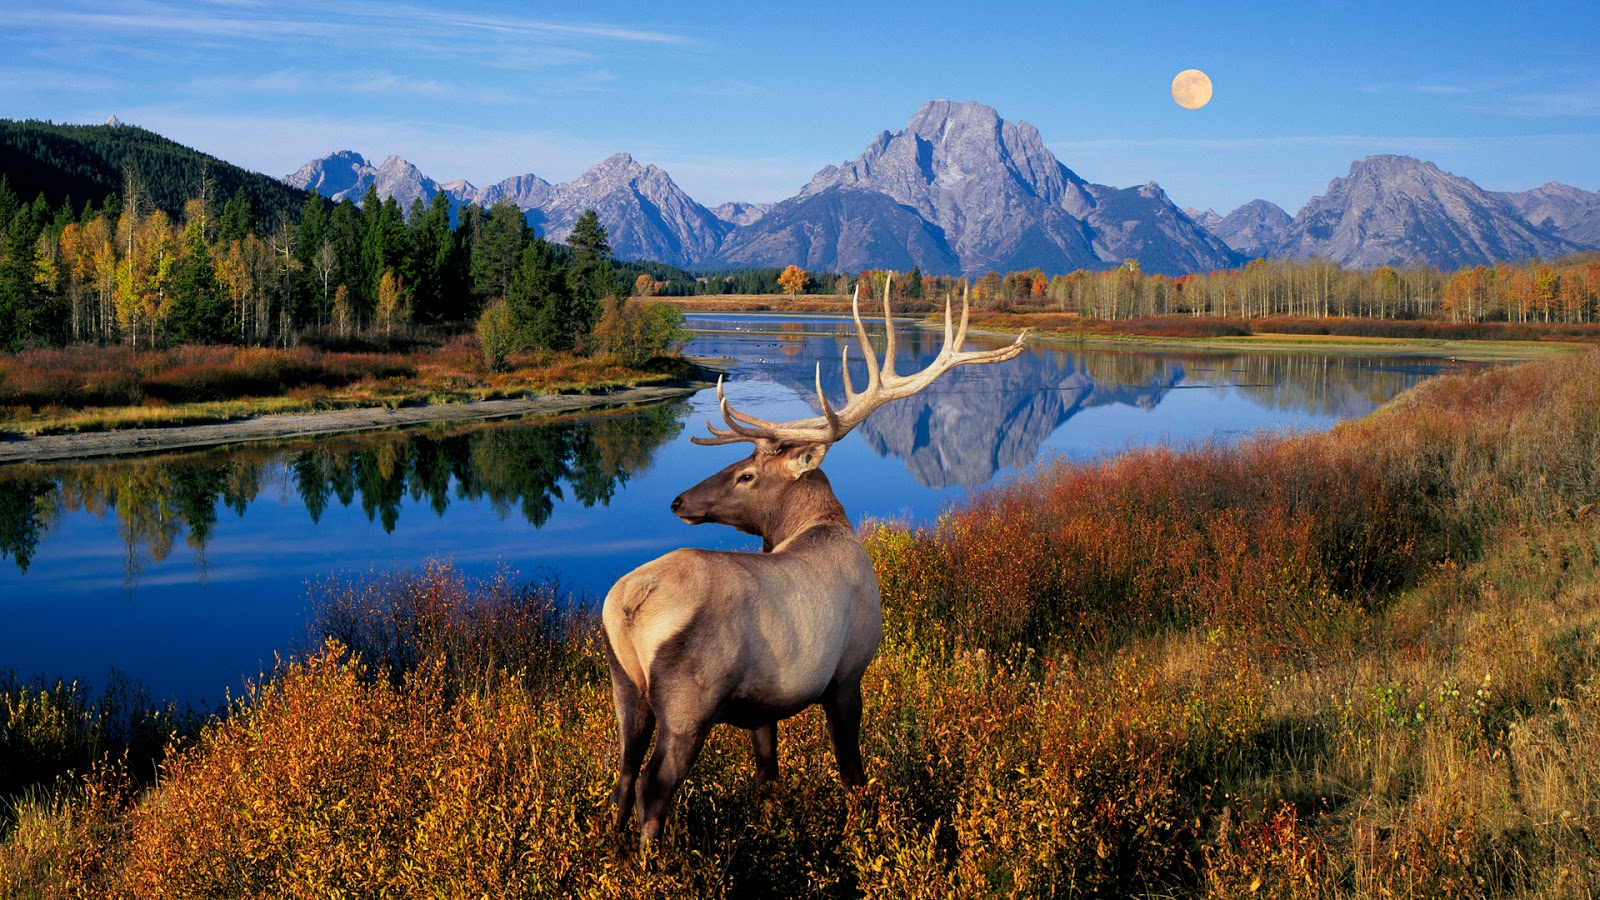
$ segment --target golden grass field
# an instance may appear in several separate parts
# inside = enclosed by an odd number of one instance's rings
[[[816,709],[780,727],[785,779],[758,792],[742,734],[719,728],[683,789],[662,845],[647,852],[611,828],[607,804],[616,756],[609,688],[593,620],[510,578],[474,583],[442,560],[411,571],[320,586],[312,598],[328,644],[311,647],[194,735],[173,740],[152,783],[146,762],[114,752],[87,772],[16,795],[4,812],[0,892],[13,897],[1082,897],[1592,897],[1600,892],[1600,404],[1600,350],[1429,380],[1367,418],[1321,433],[1186,450],[1146,449],[1095,463],[1062,463],[982,494],[923,528],[871,522],[861,528],[882,584],[887,637],[865,680],[865,790],[841,789]],[[13,688],[5,697],[5,759],[35,758],[95,733],[97,714],[66,690]]]

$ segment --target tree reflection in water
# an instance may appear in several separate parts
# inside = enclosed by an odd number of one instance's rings
[[[431,431],[325,439],[308,444],[235,447],[192,454],[59,466],[23,466],[0,470],[0,556],[9,557],[24,574],[47,534],[68,514],[87,513],[102,519],[113,512],[126,553],[126,576],[131,585],[146,561],[159,562],[168,557],[180,535],[205,567],[205,548],[217,528],[220,508],[242,515],[259,494],[281,485],[298,495],[313,523],[319,522],[334,500],[346,508],[359,501],[362,512],[390,533],[397,527],[405,501],[423,502],[442,516],[453,499],[489,501],[502,516],[515,509],[536,528],[546,524],[559,501],[569,498],[587,507],[610,502],[620,485],[649,469],[653,454],[682,431],[683,404],[672,404],[631,413],[554,423],[490,425],[452,432]]]

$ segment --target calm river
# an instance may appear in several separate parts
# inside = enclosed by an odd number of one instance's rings
[[[318,582],[449,558],[468,573],[489,575],[502,566],[528,577],[556,573],[564,584],[597,599],[622,572],[677,546],[754,549],[759,542],[719,526],[686,526],[667,510],[674,495],[749,451],[742,446],[700,447],[688,442],[717,410],[714,390],[678,403],[641,412],[545,425],[510,424],[410,431],[75,465],[0,467],[0,671],[102,682],[112,668],[139,680],[155,695],[209,707],[273,665],[274,657],[304,642],[307,610]],[[1203,355],[1067,350],[1037,344],[1012,363],[956,369],[920,395],[885,407],[828,454],[825,468],[851,517],[926,522],[971,491],[1055,457],[1093,458],[1138,445],[1226,439],[1262,430],[1319,430],[1369,411],[1449,364],[1438,360],[1306,355]],[[687,353],[717,359],[729,372],[727,392],[737,408],[777,421],[811,416],[817,360],[830,398],[842,398],[839,353],[852,332],[837,318],[691,316],[697,336]],[[901,326],[899,372],[911,372],[932,358],[943,335]]]

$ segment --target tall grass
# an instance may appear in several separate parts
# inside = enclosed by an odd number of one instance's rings
[[[407,402],[459,402],[571,390],[591,390],[685,377],[693,370],[680,360],[664,358],[630,366],[614,358],[597,358],[542,350],[512,355],[504,371],[489,371],[471,335],[441,341],[411,342],[349,349],[194,346],[136,352],[124,346],[80,346],[0,355],[0,423],[30,431],[83,431],[220,421],[260,414],[362,405],[394,406]]]
[[[36,411],[52,407],[75,408],[98,406],[137,405],[145,402],[186,403],[278,395],[306,386],[341,387],[360,381],[415,375],[417,363],[411,358],[373,353],[337,353],[304,348],[287,349],[186,346],[163,351],[136,352],[122,346],[106,347],[77,346],[58,349],[29,351],[0,358],[0,406],[26,407]]]
[[[309,649],[164,763],[159,785],[139,793],[114,762],[82,777],[76,794],[21,802],[0,852],[0,884],[20,896],[1070,897],[1087,895],[1259,897],[1591,897],[1600,892],[1600,674],[1600,352],[1431,381],[1370,418],[1326,433],[1050,467],[1029,483],[994,490],[923,530],[870,525],[864,531],[882,582],[888,637],[864,684],[866,789],[839,788],[820,715],[812,709],[780,727],[784,780],[757,791],[742,735],[720,728],[700,756],[659,849],[646,854],[608,825],[614,726],[592,624],[579,609],[497,579],[473,584],[445,564],[330,587],[324,624],[344,639]]]
[[[141,684],[113,670],[101,689],[82,681],[23,679],[10,670],[0,672],[0,831],[13,823],[18,799],[49,797],[59,786],[59,780],[86,771],[106,757],[116,758],[129,768],[137,783],[149,783],[169,746],[198,730],[205,718],[193,709],[156,701]]]
[[[331,640],[375,674],[381,674],[396,684],[437,660],[452,693],[492,693],[508,675],[530,693],[541,696],[560,693],[576,682],[597,683],[607,676],[597,643],[597,624],[585,611],[593,605],[589,599],[563,591],[558,575],[552,575],[537,583],[519,582],[506,570],[476,581],[458,572],[449,561],[433,560],[418,571],[395,571],[354,578],[341,576],[328,579],[314,591],[307,656]]]

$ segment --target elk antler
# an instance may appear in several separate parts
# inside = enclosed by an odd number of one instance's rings
[[[725,396],[720,376],[717,387],[720,409],[728,428],[721,429],[707,422],[713,437],[691,437],[692,442],[702,445],[717,445],[745,441],[754,442],[762,452],[776,452],[782,445],[794,443],[836,443],[882,405],[920,392],[947,371],[961,365],[1008,361],[1022,352],[1026,329],[1006,347],[983,351],[959,351],[967,332],[969,313],[967,290],[963,291],[963,311],[958,329],[952,334],[950,301],[947,297],[944,344],[936,358],[924,370],[904,377],[894,372],[896,340],[889,299],[889,279],[885,279],[884,312],[887,337],[884,362],[879,365],[859,313],[859,282],[852,303],[858,341],[865,357],[869,382],[862,392],[856,393],[848,372],[848,345],[844,351],[842,362],[846,401],[845,408],[835,411],[823,393],[819,361],[816,376],[816,392],[823,416],[780,423],[774,423],[733,409]]]

